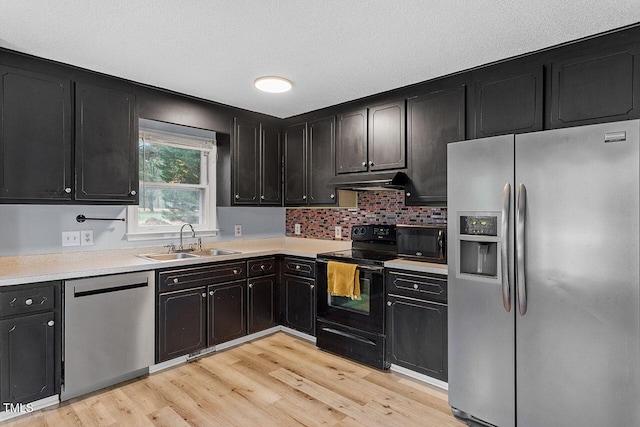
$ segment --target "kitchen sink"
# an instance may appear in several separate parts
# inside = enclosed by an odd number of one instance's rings
[[[211,249],[209,250],[187,252],[163,253],[156,253],[142,254],[137,256],[145,259],[158,262],[204,257],[210,257],[234,254],[240,253],[236,251],[217,249]]]
[[[183,259],[193,258],[197,258],[200,256],[190,253],[185,253],[179,252],[181,253],[156,253],[144,254],[138,255],[139,257],[153,261],[169,261]]]

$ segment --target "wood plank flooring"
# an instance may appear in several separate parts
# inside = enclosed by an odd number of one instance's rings
[[[463,426],[450,415],[446,393],[398,374],[374,370],[319,350],[312,344],[283,333],[276,334],[201,358],[196,361],[128,382],[7,422],[1,426],[27,427],[42,426],[209,426],[416,426]]]

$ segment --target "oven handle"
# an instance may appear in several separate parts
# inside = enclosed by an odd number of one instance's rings
[[[384,268],[385,267],[377,267],[365,265],[362,265],[358,264],[357,267],[358,269],[363,270],[377,272],[383,272]],[[316,259],[317,262],[319,262],[327,264],[329,260],[321,259]]]

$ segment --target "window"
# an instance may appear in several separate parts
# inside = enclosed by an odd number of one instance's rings
[[[145,128],[141,126],[139,134],[139,205],[130,207],[128,211],[128,239],[145,238],[162,238],[174,236],[183,224],[191,223],[199,234],[211,234],[216,229],[215,206],[215,139],[175,132],[176,128],[182,130],[180,126],[166,125],[164,127],[171,127],[171,131]],[[155,122],[141,119],[141,125]]]

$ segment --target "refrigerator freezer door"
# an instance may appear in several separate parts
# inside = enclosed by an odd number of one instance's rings
[[[506,293],[510,306],[504,300],[501,256],[497,255],[498,265],[495,279],[489,280],[481,277],[476,281],[472,275],[459,274],[460,226],[459,216],[462,211],[501,212],[504,206],[512,212],[506,214],[508,233],[504,240],[513,243],[514,136],[510,135],[448,144],[448,260],[449,270],[448,277],[449,403],[457,415],[469,415],[494,425],[508,427],[515,425],[515,358],[514,327],[514,268],[506,269],[512,291]],[[506,259],[513,265],[513,244],[507,243]],[[503,198],[504,184],[510,184],[511,191],[506,204]],[[501,255],[503,243],[499,243],[497,253]]]
[[[527,312],[522,316],[516,309],[517,427],[574,426],[640,426],[639,364],[640,360],[639,277],[639,120],[520,135],[516,137],[516,185],[526,185],[525,255]],[[605,142],[607,135],[619,135],[611,142]]]

